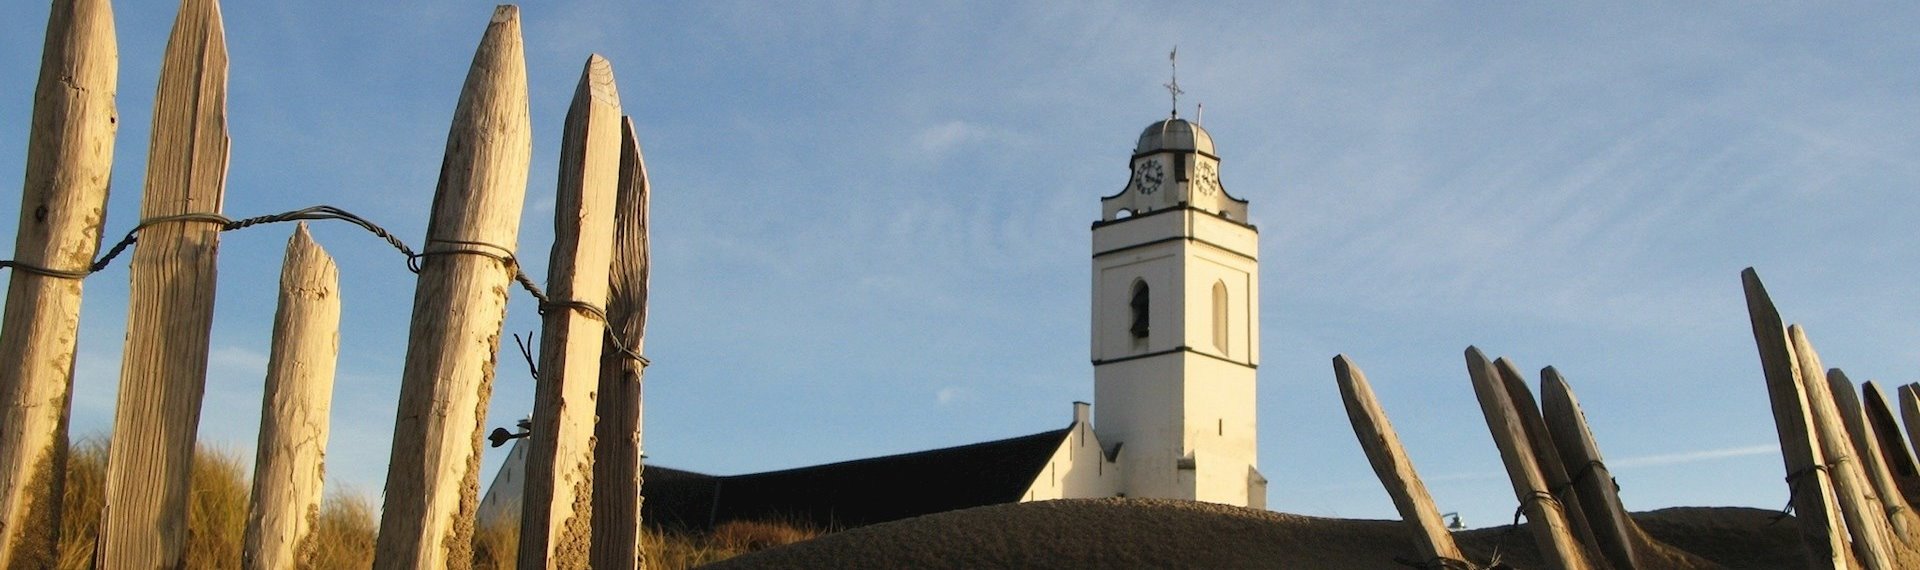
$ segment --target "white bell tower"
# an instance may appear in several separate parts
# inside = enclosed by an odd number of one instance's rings
[[[1141,134],[1131,159],[1131,178],[1122,192],[1102,199],[1102,216],[1092,227],[1093,290],[1091,359],[1095,370],[1095,431],[1125,475],[1121,490],[1126,496],[1184,499],[1265,508],[1266,482],[1257,470],[1256,373],[1258,362],[1258,299],[1257,230],[1247,222],[1247,202],[1230,196],[1221,185],[1215,149],[1209,134],[1198,125],[1175,117],[1152,124]]]

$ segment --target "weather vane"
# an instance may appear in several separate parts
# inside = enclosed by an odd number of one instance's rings
[[[1163,85],[1170,93],[1173,107],[1171,113],[1172,117],[1177,118],[1177,96],[1185,92],[1179,88],[1177,81],[1177,44],[1170,52],[1169,58],[1172,70],[1171,81]]]

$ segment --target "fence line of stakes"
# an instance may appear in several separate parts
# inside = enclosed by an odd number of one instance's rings
[[[525,62],[517,7],[495,8],[456,106],[425,246],[417,253],[373,223],[328,205],[233,222],[222,215],[229,144],[225,128],[226,52],[218,0],[185,0],[171,30],[159,77],[140,224],[98,260],[115,133],[118,51],[108,0],[55,0],[51,10],[33,114],[19,234],[0,331],[0,566],[50,567],[58,537],[73,362],[83,281],[133,243],[128,328],[95,564],[104,567],[176,567],[184,563],[186,494],[204,385],[219,233],[269,222],[334,219],[362,226],[398,248],[419,275],[375,567],[466,567],[470,562],[482,427],[510,282],[516,281],[542,303],[543,334],[518,567],[639,568],[643,346],[650,261],[647,238],[649,185],[633,122],[622,113],[609,62],[590,55],[565,123],[548,296],[521,273],[514,254],[531,153]],[[1748,268],[1741,277],[1785,463],[1787,490],[1814,568],[1893,569],[1920,565],[1920,465],[1920,383],[1896,387],[1900,417],[1876,381],[1856,387],[1842,370],[1825,368],[1802,326],[1786,326],[1755,272]],[[1550,568],[1637,568],[1697,560],[1650,537],[1627,514],[1570,385],[1550,366],[1540,373],[1544,398],[1537,403],[1515,364],[1467,348],[1468,373],[1540,551]],[[247,568],[283,568],[296,561],[319,497],[339,321],[338,269],[301,224],[290,239],[283,267],[242,563]],[[1484,568],[1455,545],[1358,365],[1342,354],[1333,363],[1354,432],[1414,537],[1412,567]]]
[[[225,115],[227,73],[224,28],[217,0],[183,0],[168,41],[159,76],[140,223],[98,260],[116,121],[117,43],[109,0],[55,0],[51,9],[32,121],[20,231],[14,256],[0,265],[14,270],[0,327],[0,567],[51,567],[56,553],[67,452],[67,424],[82,282],[132,245],[127,339],[108,461],[106,499],[94,561],[99,567],[181,567],[185,560],[187,492],[205,377],[219,235],[262,223],[339,219],[367,229],[399,250],[419,275],[375,567],[467,567],[471,559],[481,431],[510,283],[516,282],[538,300],[546,323],[534,422],[556,429],[536,431],[535,447],[554,451],[530,461],[530,471],[561,475],[528,492],[527,512],[545,508],[543,525],[524,524],[520,568],[587,567],[587,537],[609,537],[592,551],[599,567],[643,567],[639,557],[640,409],[648,255],[645,170],[631,119],[621,116],[610,63],[591,55],[565,132],[549,296],[521,272],[514,253],[531,152],[525,66],[517,7],[495,8],[456,108],[425,246],[417,253],[377,225],[342,209],[321,206],[235,221],[221,213],[229,152]],[[267,373],[256,468],[242,550],[244,568],[285,568],[298,562],[320,495],[339,327],[338,269],[301,223],[287,245]],[[595,425],[592,414],[609,404],[618,420]],[[596,403],[594,391],[616,396]]]
[[[1825,368],[1802,326],[1785,324],[1754,269],[1742,272],[1743,290],[1784,460],[1790,512],[1796,516],[1811,568],[1920,568],[1920,518],[1914,510],[1920,496],[1920,383],[1897,386],[1898,418],[1888,393],[1874,380],[1857,385],[1840,368]],[[1541,369],[1542,398],[1537,404],[1518,367],[1506,358],[1491,361],[1475,347],[1466,351],[1469,376],[1514,488],[1520,515],[1524,515],[1545,565],[1556,569],[1706,567],[1712,564],[1657,540],[1626,515],[1613,474],[1607,468],[1581,408],[1567,380],[1552,366]],[[1347,355],[1334,357],[1334,373],[1358,440],[1406,525],[1411,548],[1403,563],[1418,568],[1488,568],[1498,563],[1498,553],[1463,552],[1452,540],[1358,365]]]

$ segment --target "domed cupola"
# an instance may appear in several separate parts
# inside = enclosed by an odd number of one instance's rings
[[[1217,158],[1211,136],[1200,126],[1180,118],[1171,118],[1150,124],[1141,134],[1133,154],[1137,157],[1146,154],[1163,151],[1186,151],[1197,152]]]
[[[1219,160],[1211,135],[1198,124],[1174,116],[1151,124],[1141,132],[1130,160],[1130,174],[1126,185],[1119,193],[1102,199],[1102,224],[1167,210],[1183,208],[1200,210],[1241,224],[1247,224],[1247,202],[1229,195],[1224,188],[1219,171]]]

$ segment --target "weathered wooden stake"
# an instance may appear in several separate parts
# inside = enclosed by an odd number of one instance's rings
[[[641,518],[643,381],[645,362],[617,349],[623,344],[637,356],[644,347],[650,258],[649,239],[649,186],[640,145],[630,116],[622,120],[620,178],[615,210],[614,256],[610,270],[610,291],[607,312],[617,343],[607,343],[602,350],[597,411],[591,554],[592,567],[603,570],[633,570],[644,567]]]
[[[1647,567],[1641,562],[1636,543],[1641,538],[1637,525],[1629,516],[1620,500],[1610,471],[1602,461],[1601,454],[1587,424],[1582,410],[1570,386],[1552,366],[1541,370],[1542,384],[1542,403],[1544,419],[1565,471],[1573,473],[1572,484],[1594,531],[1597,548],[1615,569],[1626,570]]]
[[[595,396],[599,379],[604,326],[599,316],[562,304],[544,307],[543,332],[527,465],[527,474],[518,547],[518,567],[524,570],[554,569],[583,569],[588,566],[594,453]],[[555,238],[549,262],[548,291],[554,301],[582,303],[598,310],[606,304],[621,153],[620,103],[610,63],[597,54],[587,61],[565,121],[555,208]]]
[[[1867,570],[1896,569],[1895,561],[1899,559],[1888,526],[1887,515],[1865,475],[1851,439],[1841,421],[1841,416],[1825,378],[1824,368],[1817,353],[1799,325],[1788,326],[1788,335],[1793,345],[1818,441],[1833,477],[1837,498],[1857,555]]]
[[[1876,382],[1870,380],[1863,384],[1863,397],[1867,419],[1879,441],[1883,459],[1890,470],[1903,496],[1909,504],[1920,503],[1920,465],[1916,465],[1914,457],[1896,419],[1886,394]]]
[[[340,302],[337,269],[333,259],[313,240],[302,222],[289,240],[282,271],[263,398],[263,408],[250,501],[248,523],[243,537],[242,568],[273,570],[308,566],[316,546],[308,542],[319,515],[324,483],[324,456],[329,434],[329,412],[339,345]]]
[[[470,565],[482,423],[490,396],[505,306],[515,267],[510,260],[524,200],[531,151],[525,66],[517,7],[497,7],[477,50],[454,115],[421,261],[376,551],[375,568],[466,568]]]
[[[1900,402],[1902,421],[1908,437],[1909,446],[1913,448],[1916,455],[1920,455],[1920,383],[1912,383],[1898,387],[1897,391]]]
[[[158,77],[141,215],[144,226],[130,264],[131,280],[127,330],[105,485],[105,504],[97,546],[97,568],[181,567],[184,563],[189,484],[204,385],[216,280],[216,259],[229,147],[225,116],[227,58],[221,13],[216,0],[183,0],[169,38]]]
[[[1581,545],[1573,535],[1560,502],[1551,494],[1539,469],[1539,465],[1520,420],[1494,365],[1474,346],[1466,350],[1467,368],[1491,434],[1500,452],[1514,490],[1528,519],[1528,526],[1547,567],[1568,570],[1582,570],[1592,567]]]
[[[1833,368],[1827,371],[1826,377],[1833,399],[1852,441],[1854,452],[1862,459],[1861,466],[1887,517],[1892,539],[1910,544],[1920,523],[1902,494],[1888,466],[1876,432],[1866,419],[1863,407],[1852,383],[1841,369]]]
[[[1742,282],[1758,353],[1768,390],[1782,452],[1793,510],[1808,552],[1810,568],[1845,569],[1855,567],[1829,472],[1824,467],[1826,460],[1814,433],[1812,414],[1793,350],[1781,318],[1755,271],[1749,267],[1742,272]]]
[[[12,259],[17,263],[60,272],[84,274],[99,246],[115,142],[118,54],[111,8],[107,0],[58,0],[50,8],[30,128],[21,213]],[[54,567],[64,489],[69,401],[83,285],[76,275],[56,276],[16,268],[8,287],[4,316],[0,321],[0,567]]]
[[[1596,550],[1598,542],[1566,466],[1552,441],[1538,404],[1523,375],[1512,361],[1504,357],[1496,360],[1495,365],[1499,380],[1505,388],[1535,457],[1538,462],[1537,466],[1547,486],[1561,503],[1568,519],[1570,527],[1580,544],[1589,549],[1583,552],[1590,559],[1605,560],[1604,554]]]
[[[1395,431],[1377,400],[1362,370],[1343,354],[1333,358],[1333,367],[1348,417],[1363,450],[1411,533],[1420,561],[1424,564],[1449,561],[1466,562],[1431,497],[1406,454]]]

